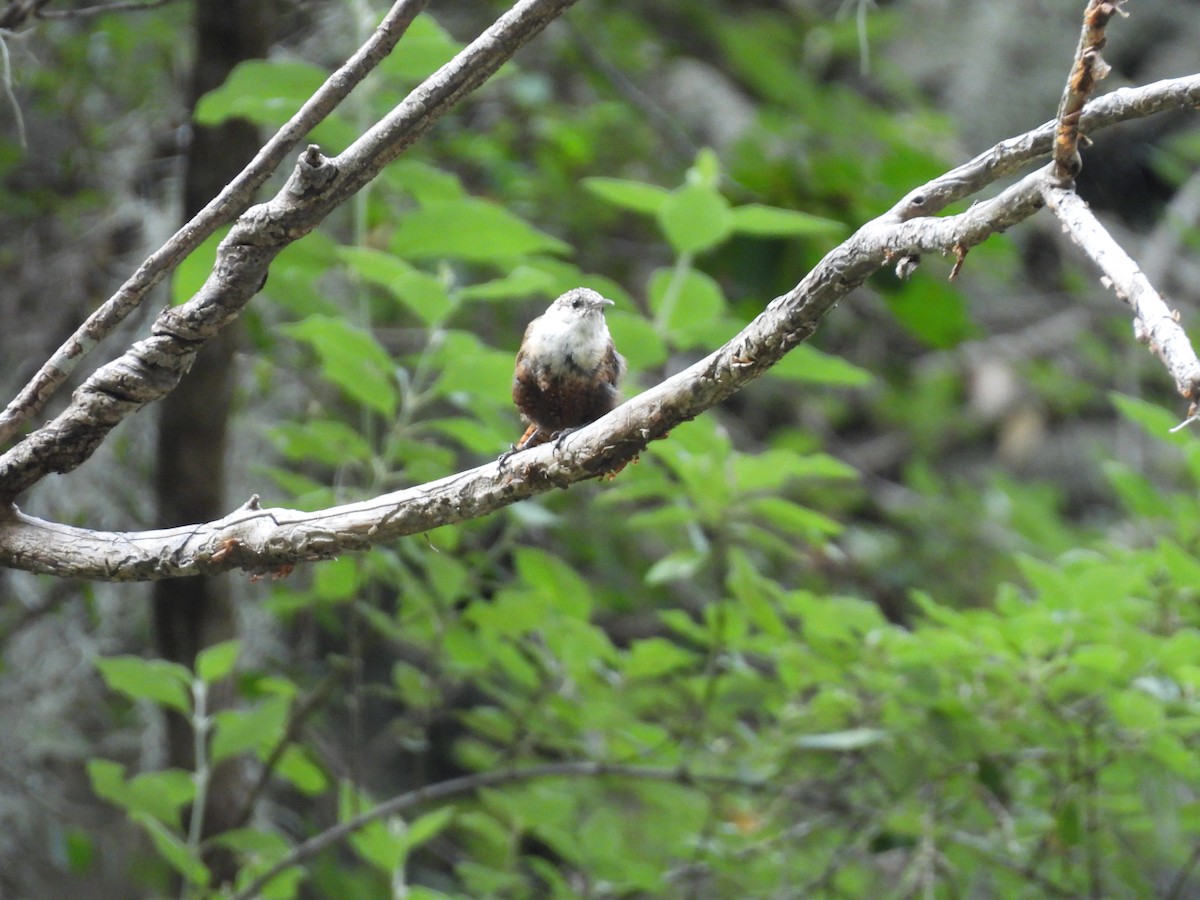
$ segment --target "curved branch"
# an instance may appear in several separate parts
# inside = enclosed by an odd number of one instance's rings
[[[379,543],[490,513],[512,503],[616,469],[680,423],[692,419],[758,377],[809,336],[835,304],[877,270],[896,257],[971,247],[1033,213],[1042,205],[1042,190],[1050,170],[1042,169],[961,215],[896,222],[890,215],[874,220],[829,254],[790,292],[777,298],[737,336],[704,359],[636,397],[561,442],[526,451],[508,461],[504,469],[493,463],[373,499],[313,512],[258,508],[257,499],[215,523],[136,533],[104,533],[43,521],[12,511],[0,521],[0,564],[45,573],[101,580],[145,580],[231,570],[286,573],[297,562],[327,559]]]
[[[902,218],[935,214],[951,204],[968,197],[999,179],[1015,173],[1030,162],[1048,155],[1053,149],[1058,120],[1050,120],[1030,132],[1002,141],[971,160],[911,191],[890,211],[891,215]],[[1089,102],[1084,109],[1079,122],[1080,131],[1085,135],[1121,122],[1152,116],[1170,110],[1200,108],[1200,73],[1112,91]]]
[[[209,203],[145,261],[125,283],[68,338],[0,414],[0,445],[11,439],[25,423],[37,415],[54,392],[63,384],[85,355],[142,303],[148,293],[210,235],[249,207],[255,193],[306,134],[327,117],[391,51],[429,0],[397,0],[371,36],[345,64],[334,72],[290,120],[261,149],[253,160]]]
[[[231,570],[283,573],[298,562],[326,559],[388,540],[488,514],[514,502],[614,470],[678,424],[695,417],[764,373],[790,350],[812,334],[833,305],[885,264],[933,251],[959,254],[1038,211],[1056,181],[1051,167],[1036,172],[960,215],[932,218],[920,213],[962,190],[964,185],[1004,170],[1006,146],[1019,157],[1038,144],[1026,134],[923,186],[829,253],[791,292],[776,299],[734,339],[696,364],[633,399],[556,446],[550,444],[519,454],[502,472],[495,463],[362,502],[315,512],[258,508],[257,499],[219,521],[186,527],[133,533],[89,531],[0,510],[0,565],[57,575],[116,581],[145,580]],[[1200,106],[1199,75],[1108,95],[1091,103],[1084,120],[1091,128],[1168,109]],[[209,327],[203,293],[183,307],[171,311],[173,331],[185,342],[202,340]],[[231,235],[215,277],[239,266],[254,272],[253,254],[264,248],[231,242],[235,236],[263,239],[252,221]],[[333,164],[310,150],[310,178],[319,181]],[[274,228],[284,219],[266,204],[256,214]],[[365,151],[377,160],[387,153],[375,135]],[[0,460],[0,478],[10,470],[12,451]],[[45,462],[35,456],[23,465],[32,472]],[[296,192],[305,193],[303,172],[294,178]],[[186,310],[200,318],[193,324],[182,318]],[[1042,155],[1050,152],[1051,124]]]
[[[766,782],[734,776],[692,773],[685,769],[639,766],[593,762],[562,762],[538,765],[523,769],[497,770],[459,777],[427,786],[398,796],[330,828],[299,845],[250,884],[233,895],[232,900],[248,900],[258,895],[281,872],[310,858],[345,839],[371,822],[399,814],[420,806],[489,788],[549,778],[590,778],[615,777],[630,780],[646,780],[673,783],[686,786],[706,784],[727,788],[757,791],[766,788]]]
[[[1134,315],[1134,333],[1163,363],[1174,379],[1179,393],[1192,402],[1192,414],[1200,397],[1200,362],[1185,331],[1179,323],[1179,314],[1170,308],[1135,262],[1101,224],[1084,201],[1072,191],[1059,188],[1049,188],[1046,193],[1047,204],[1063,224],[1063,228],[1104,274],[1104,283],[1132,308]]]
[[[483,83],[527,41],[578,0],[521,0],[464,50],[415,89],[400,105],[333,161],[325,158],[312,146],[303,154],[290,180],[272,200],[247,210],[220,244],[215,268],[198,293],[185,304],[162,312],[151,328],[152,336],[133,345],[124,355],[96,371],[75,393],[67,410],[0,457],[0,501],[10,500],[49,473],[70,471],[87,459],[117,423],[172,390],[189,367],[200,347],[235,318],[266,280],[269,265],[282,249],[316,227],[331,211],[364,186],[466,94]]]

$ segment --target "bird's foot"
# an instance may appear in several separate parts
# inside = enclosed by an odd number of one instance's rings
[[[561,451],[564,440],[570,435],[578,431],[581,426],[564,429],[558,432],[553,436],[555,451],[557,452]]]
[[[497,460],[499,469],[503,472],[509,459],[523,448],[514,444],[509,446],[508,450],[500,455]]]

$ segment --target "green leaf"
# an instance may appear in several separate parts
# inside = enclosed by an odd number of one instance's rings
[[[411,196],[422,206],[438,201],[462,199],[467,193],[456,175],[418,160],[403,158],[386,167],[383,174],[384,181]]]
[[[630,679],[654,679],[678,670],[692,667],[700,659],[697,655],[664,638],[648,638],[634,643],[628,652],[627,660],[623,668],[623,674]]]
[[[741,493],[750,493],[769,490],[777,490],[793,480],[856,480],[859,476],[857,470],[842,461],[823,453],[803,454],[781,449],[772,449],[755,455],[739,454],[732,460],[733,482]]]
[[[651,277],[648,288],[648,303],[656,318],[656,322],[661,323],[670,339],[683,349],[707,345],[712,322],[725,315],[726,301],[720,286],[710,276],[690,268],[679,277],[671,269],[658,269]]]
[[[350,556],[344,556],[317,567],[314,579],[313,592],[320,600],[341,601],[350,599],[358,592],[360,584],[360,568],[358,560]]]
[[[124,776],[125,766],[110,760],[100,759],[92,759],[87,762],[86,768],[93,791],[97,796],[125,809],[128,795]]]
[[[515,561],[517,572],[524,582],[546,594],[555,609],[566,615],[578,618],[585,618],[590,614],[593,604],[591,592],[587,583],[581,576],[563,561],[548,553],[532,548],[517,548]]]
[[[96,853],[96,845],[93,839],[84,829],[75,827],[68,827],[65,832],[63,838],[63,851],[70,874],[77,877],[84,877],[93,869]]]
[[[223,227],[207,238],[178,265],[171,277],[171,305],[180,305],[188,301],[201,289],[214,267],[219,243],[229,233],[229,227]]]
[[[96,658],[95,664],[108,687],[113,690],[135,699],[144,699],[188,715],[192,711],[189,691],[192,675],[183,666],[163,660],[148,660],[132,656]]]
[[[152,840],[159,855],[190,883],[197,886],[207,885],[211,877],[209,870],[199,858],[197,853],[178,837],[170,832],[157,820],[143,813],[135,813],[130,817],[145,830]]]
[[[655,367],[665,362],[668,356],[668,351],[663,338],[649,321],[642,316],[623,311],[612,311],[606,315],[614,343],[621,353],[626,359],[631,370],[642,370]]]
[[[552,295],[554,288],[554,278],[550,274],[526,265],[519,265],[503,277],[462,288],[458,294],[465,300],[493,300]]]
[[[709,188],[715,189],[719,186],[721,175],[720,159],[712,148],[704,147],[698,151],[694,164],[689,169],[686,176],[688,184],[694,184]]]
[[[455,817],[456,809],[452,806],[446,806],[423,815],[409,823],[404,836],[407,849],[411,850],[431,840],[443,831]]]
[[[672,247],[679,253],[699,253],[716,246],[727,238],[732,228],[732,218],[727,200],[713,188],[699,184],[689,184],[674,191],[658,211],[659,224]]]
[[[1196,439],[1194,432],[1186,429],[1172,433],[1171,429],[1180,423],[1175,414],[1160,405],[1135,397],[1110,392],[1109,397],[1124,418],[1140,426],[1149,436],[1184,448],[1195,445]]]
[[[198,654],[196,660],[196,675],[207,684],[212,684],[228,676],[232,671],[237,659],[240,649],[240,643],[236,640],[230,640],[207,647]]]
[[[847,228],[841,222],[797,211],[758,204],[749,204],[732,209],[731,217],[732,230],[739,233],[763,237],[808,235],[830,235],[843,233]]]
[[[304,794],[313,795],[319,794],[327,788],[328,782],[322,769],[316,765],[306,751],[295,745],[291,745],[285,750],[280,759],[277,768],[278,773]]]
[[[249,751],[265,752],[281,740],[287,723],[290,700],[284,696],[271,696],[250,709],[233,709],[221,710],[214,715],[214,728],[210,751],[214,764]]]
[[[825,515],[780,497],[762,497],[751,500],[746,504],[748,509],[776,527],[790,534],[796,534],[812,541],[818,541],[825,537],[839,534],[843,528],[839,523]]]
[[[893,294],[885,295],[885,300],[898,321],[912,334],[934,348],[944,349],[957,345],[972,335],[974,331],[963,296],[947,283],[919,273]]]
[[[132,814],[139,813],[152,817],[156,820],[179,828],[181,809],[195,798],[195,786],[190,773],[175,769],[143,773],[126,780],[124,766],[108,760],[97,759],[88,761],[87,768],[93,791],[100,797]]]
[[[793,349],[768,371],[770,375],[794,382],[849,387],[865,387],[874,380],[874,374],[839,357],[826,354],[805,343]]]
[[[585,189],[609,203],[619,207],[650,215],[657,215],[671,195],[670,191],[658,186],[646,183],[606,177],[591,177],[583,179],[582,183]]]
[[[203,125],[216,125],[231,119],[245,119],[255,124],[276,128],[286,123],[327,79],[328,73],[319,67],[300,61],[266,60],[246,60],[235,67],[222,85],[202,96],[195,107],[194,122]],[[310,137],[317,142],[345,146],[357,136],[349,125],[331,116],[316,127]]]
[[[372,460],[374,454],[364,437],[356,430],[342,422],[331,419],[315,419],[304,423],[287,422],[271,427],[268,431],[278,450],[287,458],[293,460],[309,460],[331,466],[342,466],[354,462],[365,464]]]
[[[709,554],[700,551],[689,550],[674,552],[656,561],[647,572],[644,579],[647,584],[656,585],[693,578],[708,560]]]
[[[462,47],[430,14],[422,13],[413,20],[394,52],[390,53],[380,65],[379,70],[388,76],[409,83],[421,81],[451,59]]]
[[[540,253],[565,254],[570,251],[569,245],[535,228],[497,204],[475,198],[439,201],[405,213],[398,224],[391,242],[391,251],[406,259],[451,258],[477,262],[504,262],[523,256]]]
[[[858,750],[879,743],[887,737],[887,732],[880,729],[863,727],[834,732],[801,736],[796,739],[796,746],[804,749],[843,752]]]
[[[386,351],[370,333],[348,323],[344,319],[322,315],[312,315],[299,322],[282,326],[282,331],[295,339],[310,344],[320,359],[324,376],[339,387],[350,397],[389,418],[394,417],[398,401],[398,395],[391,376],[394,366]]]
[[[443,320],[454,307],[443,282],[439,278],[419,270],[390,253],[366,247],[339,247],[338,255],[354,273],[365,281],[382,287],[415,313],[428,326]]]
[[[406,856],[407,849],[403,836],[404,822],[398,818],[394,817],[385,821],[376,820],[368,823],[350,836],[350,843],[362,859],[390,878],[403,863]]]

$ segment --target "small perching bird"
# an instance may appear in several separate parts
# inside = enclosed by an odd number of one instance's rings
[[[580,287],[568,291],[557,298],[542,315],[533,320],[526,329],[516,361],[512,398],[528,427],[521,439],[501,460],[514,453],[558,438],[603,416],[618,405],[620,380],[626,368],[625,359],[617,352],[604,317],[604,308],[614,303],[591,289]]]

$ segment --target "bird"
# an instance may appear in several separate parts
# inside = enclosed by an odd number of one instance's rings
[[[553,301],[545,312],[527,325],[517,356],[512,389],[512,398],[527,428],[520,440],[501,457],[501,464],[511,455],[554,439],[560,441],[569,433],[601,417],[616,407],[620,400],[619,385],[626,368],[625,359],[617,351],[604,318],[604,307],[614,305],[613,301],[586,287],[578,287],[567,291]]]

